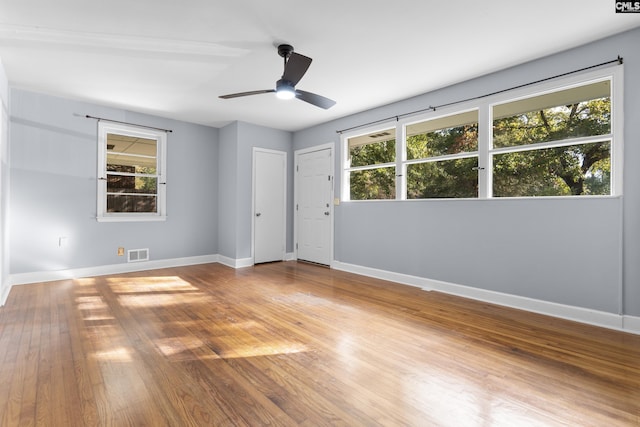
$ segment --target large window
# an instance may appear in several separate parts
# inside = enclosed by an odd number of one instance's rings
[[[536,197],[622,195],[622,66],[617,66],[555,80],[469,101],[455,105],[380,125],[364,134],[343,134],[345,161],[342,196],[344,200]]]
[[[98,199],[98,220],[104,221],[113,220],[156,220],[165,218],[165,158],[166,132],[106,122],[99,122]]]
[[[493,106],[493,197],[520,196],[607,195],[611,193],[611,80],[605,80]]]

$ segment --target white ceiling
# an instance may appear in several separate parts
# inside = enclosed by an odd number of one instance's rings
[[[292,131],[400,100],[563,50],[640,26],[640,14],[616,14],[613,0],[539,0],[535,2],[459,0],[454,2],[426,0],[365,1],[333,0],[233,0],[133,0],[90,1],[84,0],[0,0],[0,56],[11,85],[19,88],[218,127],[236,120]],[[274,88],[284,66],[274,47],[280,43],[292,44],[297,52],[313,58],[313,63],[297,88],[335,99],[338,103],[327,111],[298,100],[281,101],[271,94],[225,100],[217,96],[237,92]]]

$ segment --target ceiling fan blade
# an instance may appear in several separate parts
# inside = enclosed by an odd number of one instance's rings
[[[303,55],[293,52],[289,57],[286,63],[282,79],[289,81],[294,87],[304,75],[308,69],[312,61],[312,59]]]
[[[313,93],[300,90],[296,90],[296,98],[316,106],[325,109],[330,109],[337,102],[330,99]]]
[[[226,99],[255,95],[275,92],[275,89],[271,89],[267,90],[263,90],[244,92],[238,93],[219,96],[219,98]]]

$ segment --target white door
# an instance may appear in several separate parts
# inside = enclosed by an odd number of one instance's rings
[[[304,260],[326,265],[330,265],[332,257],[332,214],[333,180],[332,147],[314,151],[296,154],[296,222],[297,256],[298,260]]]
[[[253,223],[254,237],[254,263],[259,263],[284,260],[286,249],[286,152],[254,148],[253,182],[254,194],[254,219]]]

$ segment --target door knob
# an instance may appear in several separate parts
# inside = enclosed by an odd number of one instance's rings
[[[256,212],[256,217],[260,217],[261,215],[262,214],[258,212],[257,214]]]
[[[329,211],[325,211],[324,214],[325,216],[329,216],[330,214],[330,212]]]

